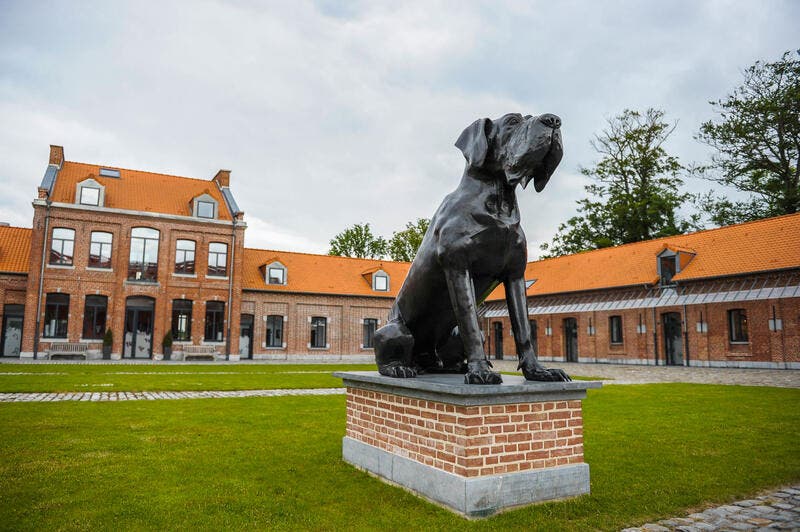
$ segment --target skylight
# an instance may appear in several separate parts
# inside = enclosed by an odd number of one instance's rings
[[[116,178],[120,178],[120,171],[116,169],[102,168],[100,168],[99,173],[100,176]]]

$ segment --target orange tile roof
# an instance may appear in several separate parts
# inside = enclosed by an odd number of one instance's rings
[[[800,268],[800,213],[736,225],[596,250],[528,263],[525,279],[538,279],[527,291],[529,296],[658,283],[656,256],[665,249],[696,254],[683,270],[672,278],[677,282],[793,268]],[[506,297],[500,286],[487,299],[494,300]]]
[[[198,179],[91,164],[65,161],[57,176],[50,198],[53,202],[75,203],[76,185],[88,178],[92,178],[105,187],[105,207],[177,215],[190,216],[190,201],[199,195],[208,194],[219,203],[219,220],[232,220],[226,203],[220,190],[214,181]],[[98,176],[100,167],[120,170],[120,178]]]
[[[24,228],[4,226],[0,226],[0,272],[27,273],[30,266],[29,261],[31,234],[32,230],[28,228]]]
[[[289,252],[244,248],[244,270],[242,286],[245,290],[266,290],[280,292],[292,292],[389,297],[395,297],[405,279],[410,263]],[[287,268],[287,285],[266,285],[263,266],[278,261]],[[390,277],[389,292],[373,291],[368,274],[378,269],[383,269]]]

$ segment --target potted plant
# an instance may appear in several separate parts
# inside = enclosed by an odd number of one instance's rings
[[[171,356],[172,346],[173,342],[173,338],[171,330],[168,330],[163,339],[162,343],[164,359],[169,360]]]
[[[103,339],[103,344],[102,351],[103,359],[109,360],[112,349],[113,341],[113,334],[110,328],[108,328],[105,333]]]

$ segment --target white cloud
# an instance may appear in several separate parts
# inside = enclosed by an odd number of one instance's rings
[[[686,161],[703,159],[708,150],[691,139],[700,122],[712,116],[707,101],[724,95],[740,81],[740,70],[759,58],[773,58],[796,45],[796,22],[800,9],[796,3],[701,2],[465,2],[341,3],[327,0],[314,3],[206,2],[116,4],[104,2],[38,4],[5,2],[0,17],[0,163],[0,218],[29,226],[31,201],[47,162],[47,144],[63,143],[68,159],[208,178],[222,167],[233,170],[232,187],[248,221],[248,246],[324,252],[331,237],[352,223],[369,221],[378,233],[388,236],[414,218],[431,215],[445,194],[457,185],[464,161],[453,143],[462,129],[479,116],[496,117],[510,111],[553,112],[562,116],[566,153],[560,169],[542,194],[524,190],[519,199],[532,257],[572,213],[585,181],[576,170],[595,161],[588,139],[623,108],[663,107],[669,118],[681,120],[669,147]]]

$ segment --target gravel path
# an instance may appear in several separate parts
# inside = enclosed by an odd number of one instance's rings
[[[276,389],[229,391],[177,391],[169,392],[165,391],[157,392],[87,392],[65,393],[0,393],[0,402],[48,402],[71,401],[88,401],[92,402],[113,401],[161,400],[217,398],[268,397],[308,395],[332,395],[345,393],[345,388],[320,388],[318,389]]]
[[[638,384],[674,382],[731,385],[764,386],[795,388],[800,388],[800,370],[790,369],[759,369],[713,368],[673,366],[658,366],[607,364],[588,364],[557,362],[543,362],[548,367],[561,368],[571,375],[601,377],[605,384]],[[516,360],[493,360],[494,368],[503,371],[516,371]]]

